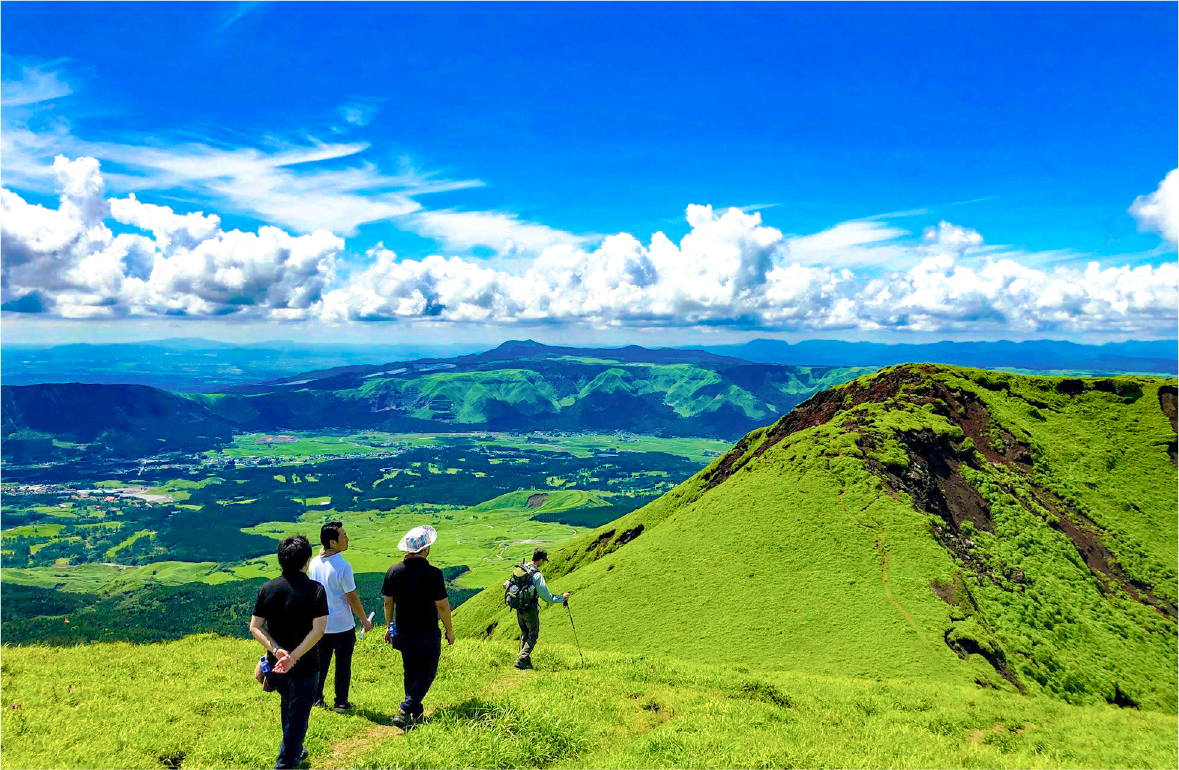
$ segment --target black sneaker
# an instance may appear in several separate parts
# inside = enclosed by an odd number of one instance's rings
[[[300,765],[301,765],[309,760],[309,751],[304,747],[302,750],[298,763]]]
[[[349,702],[341,704],[336,704],[333,710],[337,713],[343,714],[351,711],[355,708],[355,704]]]
[[[407,730],[409,725],[412,720],[411,716],[403,710],[399,710],[397,714],[391,719],[391,724],[396,727],[403,730]]]

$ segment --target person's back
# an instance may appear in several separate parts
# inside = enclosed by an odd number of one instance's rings
[[[328,556],[321,555],[312,559],[308,571],[308,576],[313,580],[323,585],[326,591],[329,610],[327,633],[337,633],[354,629],[353,613],[346,599],[346,593],[355,589],[355,580],[352,568],[339,552]]]
[[[328,668],[334,655],[336,663],[335,672],[335,711],[343,713],[354,707],[349,700],[352,657],[356,641],[354,614],[366,631],[372,628],[358,594],[352,567],[343,557],[342,552],[348,549],[350,541],[342,521],[329,521],[321,526],[320,539],[323,549],[320,556],[312,559],[308,572],[311,578],[324,586],[327,596],[329,615],[326,631],[319,644],[320,666],[316,704],[324,705],[324,690]]]
[[[411,557],[392,566],[387,572],[382,593],[395,601],[394,621],[399,634],[439,634],[438,624],[439,618],[436,602],[447,597],[442,571],[432,565],[423,557]]]
[[[435,529],[426,525],[410,530],[397,546],[407,554],[404,560],[394,565],[387,571],[383,585],[385,619],[390,629],[386,637],[401,652],[403,664],[403,680],[406,698],[392,721],[395,726],[407,729],[423,717],[422,702],[436,676],[441,649],[440,619],[445,627],[447,643],[452,645],[455,640],[444,578],[441,571],[426,560],[436,536]]]
[[[270,667],[269,682],[280,694],[280,719],[283,733],[276,768],[293,768],[308,756],[303,744],[313,703],[320,662],[317,647],[327,625],[328,605],[324,587],[306,575],[311,557],[311,547],[304,536],[285,538],[278,546],[277,553],[282,575],[266,583],[259,589],[249,625],[250,633],[266,650]]]
[[[266,619],[268,632],[280,649],[294,651],[312,630],[314,619],[322,616],[324,603],[322,586],[309,578],[306,573],[298,572],[285,572],[280,576],[265,583],[259,590],[253,615]],[[316,655],[305,655],[296,662],[289,672],[293,675],[313,674],[319,672],[319,661]],[[268,650],[268,660],[272,668],[278,663],[272,650]]]
[[[553,595],[548,588],[540,569],[548,560],[547,552],[541,548],[534,550],[532,562],[519,565],[513,569],[509,584],[517,593],[516,599],[519,606],[516,606],[521,645],[515,665],[518,669],[532,669],[531,654],[536,645],[540,633],[539,600],[553,604],[566,602],[571,594]],[[530,591],[520,591],[518,587],[521,582],[528,584]]]

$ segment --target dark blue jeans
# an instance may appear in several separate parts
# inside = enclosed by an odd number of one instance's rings
[[[439,630],[431,633],[419,634],[409,634],[399,633],[398,642],[403,660],[405,698],[400,709],[410,716],[416,718],[421,716],[423,712],[422,702],[433,682],[437,673],[441,649],[441,636]]]
[[[355,629],[334,633],[325,633],[317,645],[320,667],[317,690],[317,702],[323,700],[328,668],[334,652],[336,660],[334,679],[335,699],[334,706],[342,706],[348,703],[352,659],[356,641]]]
[[[319,674],[315,671],[304,674],[272,674],[271,678],[281,697],[281,720],[283,735],[275,770],[295,767],[299,764],[310,715],[313,707]]]

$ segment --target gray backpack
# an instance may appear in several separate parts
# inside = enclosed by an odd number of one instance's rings
[[[510,607],[517,610],[529,609],[537,604],[538,599],[533,580],[538,571],[535,565],[528,563],[524,563],[513,568],[511,575],[504,584],[505,592],[504,601]]]

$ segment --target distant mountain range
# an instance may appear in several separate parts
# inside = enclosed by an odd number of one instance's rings
[[[1179,372],[1179,340],[1141,341],[1088,345],[1053,340],[976,342],[941,342],[922,344],[887,344],[830,340],[809,340],[793,344],[773,339],[756,339],[740,345],[706,346],[699,349],[756,362],[799,365],[843,365],[888,366],[904,363],[933,363],[981,368],[1004,368],[1034,371],[1056,371],[1079,370],[1101,373],[1131,372],[1173,374]]]
[[[432,344],[353,344],[280,341],[238,343],[192,338],[175,338],[137,343],[44,345],[4,344],[0,351],[0,367],[5,385],[25,385],[56,382],[147,385],[172,391],[214,393],[246,384],[306,377],[302,373],[415,360],[452,357],[479,352],[485,346],[466,343]],[[792,344],[781,340],[757,339],[743,344],[688,348],[752,362],[806,366],[881,366],[917,362],[1042,372],[1080,371],[1099,374],[1126,372],[1172,374],[1179,372],[1179,344],[1175,340],[1114,343],[1099,346],[1047,340],[1023,342],[945,342],[893,345],[832,340],[811,340]],[[608,349],[610,357],[649,356],[658,352],[634,346]],[[523,342],[509,342],[496,349],[501,358]],[[578,347],[551,347],[578,356]]]
[[[209,394],[174,394],[140,386],[47,384],[3,387],[4,454],[9,460],[83,451],[113,452],[121,455],[191,448],[206,440],[211,445],[227,440],[231,431],[383,430],[405,432],[458,431],[517,431],[630,432],[659,435],[734,438],[785,413],[817,391],[871,371],[866,367],[790,366],[754,363],[703,351],[640,348],[600,349],[552,347],[529,341],[511,342],[480,354],[381,364],[334,367]],[[128,440],[127,436],[151,437],[152,441]],[[68,401],[78,407],[59,408]]]
[[[478,350],[484,346],[467,344],[420,345],[324,344],[278,341],[251,343],[230,343],[194,338],[178,338],[138,343],[97,344],[69,344],[48,347],[5,343],[0,350],[0,366],[5,384],[12,385],[71,382],[98,384],[140,384],[177,392],[215,392],[231,385],[273,379],[311,369],[416,359],[431,356],[457,355]]]
[[[264,344],[272,347],[244,347],[188,338],[140,345],[71,345],[45,349],[4,346],[4,458],[64,457],[81,450],[134,456],[221,443],[235,431],[382,429],[392,431],[614,431],[733,439],[787,412],[814,393],[883,366],[907,361],[1038,371],[1176,373],[1176,342],[1129,342],[1097,346],[1060,342],[945,342],[923,345],[764,340],[705,349],[591,348],[548,346],[530,340],[510,341],[488,351],[445,357],[453,347],[427,347],[429,357],[411,356],[419,347]],[[63,373],[88,382],[68,385],[37,382]],[[143,388],[141,381],[168,387]],[[188,397],[165,391],[189,391]]]

